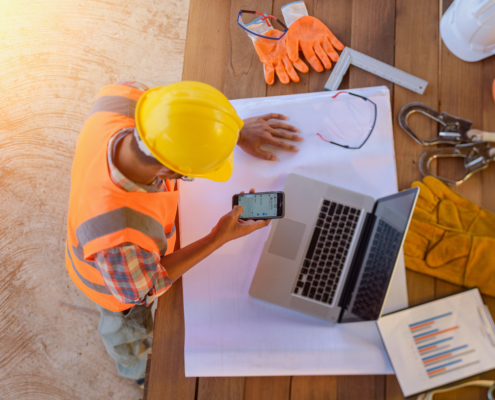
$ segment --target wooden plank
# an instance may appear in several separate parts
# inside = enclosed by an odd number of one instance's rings
[[[462,61],[451,53],[442,41],[441,48],[441,61],[440,110],[473,122],[473,127],[481,127],[483,123],[483,62],[470,63]],[[476,174],[463,184],[453,189],[478,204],[482,204],[483,196],[482,181],[487,174],[493,173],[493,168]],[[461,159],[443,159],[438,161],[438,175],[453,178],[457,178],[465,174]],[[450,0],[444,3],[444,8],[448,7]]]
[[[495,103],[492,91],[492,84],[495,77],[495,57],[490,57],[482,61],[482,81],[481,94],[483,107],[482,108],[482,129],[491,132],[495,132]],[[483,171],[480,177],[481,194],[480,205],[494,212],[495,212],[495,162],[492,162],[489,166],[487,170]],[[495,143],[491,145],[495,148]]]
[[[423,179],[418,167],[419,159],[425,148],[415,143],[398,124],[398,115],[403,106],[412,102],[421,102],[437,110],[439,105],[438,93],[439,81],[439,8],[438,3],[427,0],[410,1],[404,0],[398,0],[396,4],[396,31],[395,66],[398,68],[428,81],[428,85],[424,94],[420,95],[397,85],[394,88],[393,117],[395,149],[396,153],[399,184],[399,190],[409,188],[412,181]],[[421,115],[412,115],[409,121],[412,128],[421,139],[432,139],[438,135],[438,124],[431,119]],[[417,33],[411,36],[412,31]]]
[[[195,400],[196,378],[186,378],[184,366],[184,323],[182,289],[182,278],[179,278],[167,292],[158,299],[158,306],[155,315],[154,339],[148,390],[148,400],[169,399]]]
[[[435,279],[423,274],[421,274],[411,270],[406,270],[406,277],[408,294],[409,306],[413,306],[419,304],[429,301],[435,298]]]
[[[310,0],[305,2],[309,15],[313,15],[327,25],[341,41],[350,43],[350,20],[351,16],[352,2],[326,1]],[[331,376],[319,376],[315,377],[305,376],[297,376],[292,378],[290,394],[290,399],[295,400],[299,399],[304,400],[318,399],[327,400],[336,399],[337,381],[337,377]],[[322,91],[325,83],[331,71],[317,72],[308,64],[310,71],[305,74],[298,72],[300,79],[298,83],[290,83],[285,85],[276,80],[275,84],[267,87],[266,93],[268,96]],[[273,7],[272,14],[279,18],[283,18],[280,8],[288,2],[281,0],[275,0]],[[289,392],[284,392],[281,398],[289,398]],[[254,386],[259,387],[260,382],[249,382]],[[285,390],[287,382],[285,381],[283,385]],[[272,383],[269,390],[273,390]],[[266,381],[262,378],[257,378],[263,380],[266,385]],[[266,396],[267,399],[272,397]],[[250,398],[246,395],[246,399]]]
[[[148,399],[194,399],[197,379],[193,378],[185,378],[184,367],[184,321],[183,312],[182,281],[180,278],[167,293],[160,298],[155,318],[155,330],[152,362],[148,395]],[[222,90],[224,85],[227,53],[227,41],[229,33],[229,25],[222,22],[230,19],[230,0],[212,1],[191,0],[183,73],[183,80],[193,80],[202,81]],[[215,382],[206,380],[200,382],[201,388],[201,393],[207,393],[210,398],[215,398],[214,392],[225,393],[231,393],[235,392],[232,382],[225,381],[223,386]]]
[[[241,0],[232,0],[229,33],[229,41],[226,70],[224,92],[229,99],[256,97],[262,97],[266,95],[278,95],[294,93],[294,83],[284,85],[275,76],[275,82],[273,86],[267,86],[264,79],[263,66],[256,53],[250,38],[238,26],[236,22],[237,13],[241,9],[254,10],[267,13],[273,13],[273,5],[271,0],[259,0],[255,1]],[[290,377],[251,377],[245,378],[244,387],[244,399],[278,399],[285,400],[289,398]],[[280,10],[276,16],[281,17]]]
[[[228,378],[223,377],[219,378],[199,378],[197,400],[222,400],[226,399],[233,400],[243,400],[244,396],[244,385],[245,377],[236,377]]]
[[[242,29],[237,24],[237,14],[240,9],[252,9],[270,13],[272,8],[271,0],[262,0],[255,2],[233,0],[228,4],[229,15],[224,19],[217,19],[216,15],[201,16],[207,20],[229,21],[229,23],[218,24],[228,27],[227,31],[223,31],[225,46],[217,45],[226,51],[220,51],[213,49],[207,57],[208,59],[216,58],[216,62],[226,66],[222,70],[214,71],[207,65],[205,69],[211,70],[215,77],[215,82],[223,81],[215,87],[219,87],[229,99],[252,97],[259,97],[264,96],[266,92],[262,66],[254,49],[252,42]],[[200,378],[198,386],[198,400],[205,399],[242,398],[244,394],[244,378]],[[202,31],[196,31],[196,36],[202,36]],[[198,69],[197,64],[193,68]]]
[[[446,47],[442,43],[441,64],[441,71],[442,79],[440,93],[441,110],[453,115],[472,121],[474,127],[481,127],[483,119],[482,88],[482,63],[467,63],[459,59],[449,52]],[[482,178],[491,171],[486,170],[476,174],[463,184],[453,189],[473,201],[477,204],[481,204],[482,198]],[[464,175],[464,168],[462,163],[462,159],[444,159],[438,161],[438,175],[453,179],[458,179]]]
[[[280,376],[276,377],[246,377],[245,381],[244,400],[290,400],[290,395],[291,377],[285,376]]]
[[[174,399],[194,400],[197,383],[197,378],[185,378],[184,349],[185,332],[184,321],[182,286],[182,278],[179,278],[167,292],[158,298],[158,304],[154,318],[154,332],[152,353],[147,396],[147,400]],[[174,252],[181,248],[180,234],[179,211],[174,222],[177,229],[176,240]]]
[[[351,44],[351,48],[391,65],[394,65],[395,1],[389,0],[372,1],[362,0],[354,0],[352,5]],[[354,88],[383,85],[387,86],[393,94],[393,84],[386,80],[377,76],[355,67],[350,66],[350,88]]]
[[[495,107],[491,91],[491,87],[494,77],[495,59],[492,57],[476,63],[468,63],[457,59],[442,43],[441,52],[442,74],[441,97],[442,110],[472,121],[473,127],[490,131],[495,129],[495,122],[492,117]],[[488,169],[479,172],[459,187],[454,189],[477,204],[495,212],[495,176],[494,172],[495,166],[491,165]],[[486,389],[476,388],[469,388],[438,396],[438,400],[455,399],[486,399]],[[461,287],[437,280],[436,285],[436,297],[459,291]],[[463,170],[461,166],[444,163],[439,163],[439,174],[459,174]],[[495,298],[483,296],[484,301],[488,306],[492,315],[495,315]],[[475,378],[486,379],[495,379],[495,372],[491,371]],[[444,4],[444,11],[450,6],[451,2],[447,0]]]
[[[434,396],[434,400],[483,400],[487,399],[487,389],[483,388],[473,387],[466,388],[457,389],[453,391],[445,393],[437,394]],[[467,382],[471,380],[480,379],[480,377],[479,376],[461,381],[455,383],[459,384]]]
[[[438,279],[436,279],[435,284],[435,297],[438,298],[443,297],[462,291],[464,288],[461,286],[455,285],[445,281]]]
[[[412,2],[405,0],[397,0],[396,5],[395,36],[395,66],[400,69],[422,78],[428,81],[428,87],[422,96],[394,84],[393,108],[394,143],[395,147],[399,190],[408,189],[414,180],[421,180],[422,176],[418,167],[418,161],[425,148],[415,143],[400,127],[398,123],[398,115],[403,106],[412,102],[422,102],[436,110],[439,105],[438,93],[439,81],[439,7],[438,2],[423,0]],[[413,306],[433,299],[435,295],[435,279],[431,277],[408,270],[406,273],[409,305]],[[413,115],[409,120],[410,126],[421,139],[431,139],[437,136],[438,126],[434,121],[426,117]],[[396,376],[386,376],[386,400],[404,399]]]
[[[290,400],[337,400],[337,376],[296,376],[292,378],[292,379]]]
[[[237,13],[242,9],[271,13],[272,9],[272,0],[232,0],[229,20],[228,51],[227,55],[225,81],[223,93],[230,99],[235,99],[255,97],[263,97],[266,93],[266,86],[264,78],[263,65],[260,61],[254,49],[254,46],[251,40],[243,30],[237,25]],[[245,22],[249,22],[246,18]]]
[[[354,0],[352,4],[351,21],[351,34],[350,47],[365,54],[391,65],[394,65],[395,7],[395,0],[382,0],[378,1]],[[385,395],[385,376],[337,376],[338,398],[343,399],[365,398],[370,399],[383,399]],[[393,97],[393,86],[390,82],[355,67],[350,66],[349,87],[354,88],[383,85],[388,87]],[[343,31],[344,36],[348,37],[348,33]],[[344,10],[344,15],[347,15],[348,10]]]
[[[481,89],[483,106],[482,123],[481,127],[484,131],[495,132],[495,118],[492,117],[495,115],[495,103],[492,92],[492,84],[495,77],[495,57],[489,57],[482,61],[482,84]],[[495,162],[492,162],[488,168],[481,173],[480,180],[481,191],[480,196],[481,196],[479,205],[486,208],[491,211],[495,212]],[[495,147],[495,143],[493,143],[491,147]]]
[[[402,107],[411,102],[422,102],[434,109],[438,108],[439,60],[439,29],[438,25],[439,13],[438,3],[427,0],[412,2],[405,0],[397,0],[396,5],[395,38],[395,67],[427,80],[429,83],[424,95],[417,94],[395,84],[393,102],[393,116],[394,136],[399,190],[408,189],[413,181],[422,179],[418,166],[418,161],[424,149],[415,143],[402,129],[398,123],[398,114]],[[425,302],[434,298],[434,278],[411,271],[407,271],[408,300],[410,306]],[[421,138],[428,139],[436,137],[438,128],[436,123],[428,118],[410,118],[411,126]],[[387,377],[387,386],[395,387],[396,377]],[[414,30],[417,34],[411,35]],[[389,390],[386,397],[389,398]]]
[[[263,97],[266,93],[266,85],[264,79],[262,62],[260,62],[250,38],[237,24],[237,15],[240,9],[245,9],[271,13],[272,9],[272,0],[264,0],[251,1],[245,0],[232,0],[230,4],[230,13],[228,19],[228,32],[226,46],[227,50],[224,60],[226,64],[223,89],[224,94],[230,99],[257,97]],[[198,400],[214,398],[243,398],[246,384],[248,388],[257,387],[259,379],[263,379],[263,387],[269,392],[277,389],[277,382],[273,382],[268,378],[251,378],[249,384],[242,378],[199,378]],[[230,395],[225,396],[226,392]]]
[[[298,73],[300,80],[299,82],[295,83],[291,81],[290,83],[286,84],[281,83],[277,76],[273,85],[266,85],[266,96],[275,96],[297,94],[308,93],[309,86],[311,73],[303,73],[296,71]],[[290,123],[289,121],[286,122]]]
[[[353,1],[319,0],[314,0],[305,4],[312,3],[308,8],[309,15],[313,15],[323,22],[342,43],[346,46],[351,46],[351,40],[352,10],[353,5]],[[334,63],[332,62],[332,69],[319,73],[311,69],[309,76],[310,80],[309,91],[314,92],[323,91],[326,83],[333,69]],[[349,87],[349,75],[347,73],[338,89],[345,89]]]
[[[229,26],[225,21],[230,21],[230,0],[190,0],[190,8],[182,80],[194,80],[207,83],[222,91],[223,89],[226,65],[227,51],[226,41],[229,34]]]
[[[296,70],[297,73],[300,79],[300,81],[296,83],[291,81],[289,84],[285,84],[281,83],[277,76],[275,79],[275,83],[272,85],[267,85],[266,90],[266,95],[268,96],[285,95],[307,93],[309,88],[309,84],[311,72],[311,68],[309,73],[304,73]],[[282,6],[287,4],[287,0],[274,0],[273,3],[272,15],[278,18],[285,23],[281,9]],[[306,6],[310,15],[314,15],[309,11],[312,6],[313,0],[305,1]]]
[[[440,94],[441,110],[472,121],[473,127],[488,130],[495,130],[495,124],[492,117],[495,108],[491,94],[491,86],[494,76],[493,72],[495,64],[493,57],[486,59],[481,62],[469,63],[460,60],[451,53],[442,42],[441,51],[441,70],[442,80]],[[460,186],[453,189],[478,204],[495,212],[495,188],[494,165],[476,174]],[[478,389],[472,388],[453,392],[449,395],[438,396],[439,399],[479,399],[486,398],[486,389]],[[454,177],[462,173],[462,166],[442,161],[438,166],[438,174]],[[461,287],[437,280],[436,285],[436,296],[446,295],[461,289]],[[489,306],[491,313],[495,315],[495,299],[483,295],[485,303]],[[491,372],[480,376],[485,379],[495,379],[495,373]],[[444,1],[443,6],[444,11],[449,7],[452,1]]]
[[[359,399],[376,400],[380,400],[384,399],[385,393],[385,381],[383,375],[359,375],[355,376],[339,376],[337,382],[337,398],[344,400]]]
[[[405,398],[402,393],[401,389],[396,376],[394,375],[387,375],[386,378],[385,396],[384,399],[389,400],[404,400]]]

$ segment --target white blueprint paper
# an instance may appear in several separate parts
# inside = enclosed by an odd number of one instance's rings
[[[185,323],[185,376],[234,376],[352,374],[391,374],[393,371],[374,322],[334,324],[249,297],[248,291],[268,232],[269,227],[225,245],[186,274],[183,279]],[[368,97],[377,104],[378,112],[375,129],[368,142],[359,150],[344,149],[324,142],[315,134],[327,114],[325,110],[331,100],[332,92],[237,100],[232,102],[242,119],[275,111],[289,116],[288,123],[298,126],[305,141],[298,143],[300,151],[296,154],[274,150],[281,161],[271,162],[257,159],[236,148],[234,174],[228,182],[220,183],[199,179],[191,183],[181,183],[181,242],[184,246],[208,234],[220,218],[230,210],[232,194],[255,187],[257,191],[282,190],[287,175],[292,172],[379,198],[397,192],[397,182],[389,92],[386,87],[350,90]],[[385,312],[408,307],[404,264],[402,259],[393,280]]]

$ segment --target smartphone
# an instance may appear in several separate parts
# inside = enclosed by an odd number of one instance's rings
[[[247,220],[276,219],[283,218],[285,213],[285,196],[283,192],[261,192],[255,193],[237,194],[232,197],[232,206],[240,205],[243,206],[243,212],[238,219]]]

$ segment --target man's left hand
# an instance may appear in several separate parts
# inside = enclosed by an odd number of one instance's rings
[[[266,145],[270,145],[280,149],[296,153],[299,149],[295,146],[279,139],[286,139],[296,141],[301,141],[303,137],[289,132],[299,132],[298,128],[280,121],[288,118],[285,115],[274,113],[264,115],[245,119],[243,128],[241,130],[239,136],[238,144],[246,153],[265,160],[278,161],[276,155],[268,151],[261,150],[261,146]]]

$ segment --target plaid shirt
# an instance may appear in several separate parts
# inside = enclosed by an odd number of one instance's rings
[[[122,303],[137,304],[149,306],[155,298],[161,295],[173,284],[166,271],[160,263],[160,254],[156,252],[149,252],[132,243],[125,243],[118,246],[95,253],[94,258],[106,286],[113,295]],[[132,134],[133,129],[122,129],[114,135],[109,142],[108,149],[108,161],[110,177],[116,185],[129,192],[154,192],[167,190],[165,182],[159,179],[155,180],[151,185],[144,185],[133,182],[124,176],[113,164],[113,155],[117,144],[128,134]],[[147,90],[147,86],[132,81],[119,83],[124,85],[133,87],[143,90]]]

